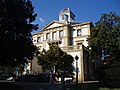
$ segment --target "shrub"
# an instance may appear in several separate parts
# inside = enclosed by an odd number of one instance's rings
[[[98,72],[99,76],[99,78],[102,82],[103,80],[103,83],[107,86],[111,88],[119,88],[120,86],[120,61],[112,63],[111,63],[102,67],[103,68],[99,69],[99,74]]]

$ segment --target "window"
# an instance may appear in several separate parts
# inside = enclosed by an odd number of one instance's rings
[[[63,36],[63,31],[61,31],[63,30],[59,31],[59,37],[62,38]]]
[[[82,41],[78,43],[77,44],[77,48],[80,49],[81,49],[81,47]]]
[[[72,44],[74,43],[73,38],[70,38],[70,45],[74,45]]]
[[[35,42],[36,42],[36,40],[32,41]]]
[[[68,21],[68,15],[65,14],[61,16],[62,18],[62,20]]]
[[[41,38],[39,37],[37,37],[37,42],[41,42]]]
[[[32,40],[35,44],[36,40],[37,42],[36,38],[32,38]]]
[[[64,20],[64,15],[62,15],[62,20]]]
[[[53,32],[53,40],[56,40],[57,39],[56,32]]]
[[[50,39],[50,34],[48,32],[46,35],[46,39]]]
[[[81,34],[81,29],[78,29],[77,32],[77,36],[81,36],[82,32]]]

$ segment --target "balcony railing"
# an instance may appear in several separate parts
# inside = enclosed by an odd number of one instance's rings
[[[50,40],[52,39],[48,39],[47,42],[48,43],[61,43],[62,40],[61,37],[59,37],[55,39]]]
[[[81,50],[82,48],[82,43],[81,45],[77,45],[71,46],[60,47],[61,49],[65,51],[70,50]]]

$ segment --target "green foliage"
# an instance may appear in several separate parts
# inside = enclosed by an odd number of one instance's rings
[[[4,66],[0,67],[0,73],[3,73],[1,72],[6,73],[13,73],[14,69],[13,67],[9,66]]]
[[[103,50],[104,52],[104,54],[108,54],[113,58],[119,58],[120,54],[119,51],[120,53],[120,16],[116,15],[116,13],[113,13],[111,12],[107,14],[102,14],[102,15],[99,21],[97,22],[95,27],[93,28],[92,29],[91,33],[91,37],[89,41],[89,44],[92,50],[92,57],[99,59],[103,58],[102,57],[101,54]]]
[[[120,16],[119,16],[115,13],[109,12],[111,13],[106,14],[102,14],[101,18],[100,19],[96,24],[96,26],[92,28],[91,34],[91,38],[89,40],[89,44],[91,48],[91,58],[95,60],[95,59],[100,60],[102,59],[102,52],[104,52],[104,55],[109,55],[111,56],[107,59],[109,59],[109,63],[104,65],[103,67],[99,69],[100,71],[96,70],[100,73],[98,73],[99,77],[107,86],[114,87],[120,87],[120,75],[119,71],[120,67],[120,58],[119,60],[120,52]]]
[[[73,67],[72,64],[74,60],[72,56],[67,54],[67,53],[62,51],[57,45],[52,45],[48,48],[50,49],[47,51],[44,50],[41,52],[40,53],[38,56],[38,64],[42,66],[43,70],[51,70],[49,71],[53,70],[54,66],[55,68],[55,72],[56,74],[60,74],[62,70],[63,71],[66,73],[72,74]]]
[[[31,60],[36,50],[36,48],[33,44],[32,42],[32,38],[31,31],[36,30],[37,30],[37,25],[35,25],[32,23],[35,19],[36,15],[33,10],[34,10],[34,8],[30,0],[1,0],[0,3],[0,65],[7,65],[16,66],[22,64],[20,63],[24,63],[29,59]]]
[[[65,85],[66,88],[70,88],[70,90],[120,90],[120,88],[111,88],[105,87],[102,83],[96,82],[90,82],[92,83],[87,83],[73,84],[69,84]]]
[[[98,74],[101,81],[102,80],[107,87],[114,88],[120,88],[120,71],[119,73],[120,67],[120,61],[116,61],[118,62],[112,62],[108,64],[103,66],[103,67],[98,70]]]

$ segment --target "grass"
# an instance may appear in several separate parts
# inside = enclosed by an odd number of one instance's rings
[[[76,84],[78,85],[74,84],[66,85],[66,88],[69,90],[120,90],[120,88],[115,88],[111,89],[107,87],[104,87],[103,84],[99,83],[100,82],[96,82],[94,83],[88,83]]]

